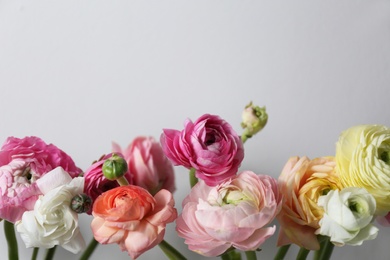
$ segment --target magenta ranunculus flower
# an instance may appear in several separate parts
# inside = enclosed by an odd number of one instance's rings
[[[133,184],[144,188],[149,191],[152,195],[156,194],[160,189],[165,189],[171,192],[175,192],[175,179],[173,166],[164,153],[160,144],[152,137],[147,137],[141,136],[134,139],[130,145],[123,151],[117,143],[113,143],[113,151],[121,153],[124,155],[124,159],[127,161],[130,173],[133,177]]]
[[[20,139],[13,137],[7,138],[0,151],[0,217],[14,223],[21,218],[24,212],[28,210],[32,210],[36,201],[41,193],[35,182],[41,177],[52,170],[58,167],[62,167],[73,178],[78,176],[82,171],[75,164],[71,157],[61,150],[52,144],[47,144],[39,138],[33,136]]]
[[[194,168],[196,171],[196,177],[205,181],[207,185],[214,186],[227,179],[235,175],[244,157],[244,153],[243,144],[240,138],[228,122],[222,119],[218,116],[214,115],[205,114],[194,122],[186,119],[184,130],[180,131],[171,129],[164,129],[160,139],[164,151],[168,158],[172,161],[174,165],[181,165],[187,168]]]
[[[112,155],[112,153],[106,155],[101,158],[96,162],[95,162],[85,171],[84,176],[85,180],[84,185],[84,191],[91,199],[93,203],[99,195],[100,195],[104,192],[117,187],[120,185],[115,181],[111,181],[104,177],[102,170],[103,165],[106,159],[110,158]],[[124,176],[131,185],[132,183],[132,177],[128,171]],[[92,214],[92,208],[86,214]],[[123,157],[123,154],[115,153],[120,156]]]
[[[244,251],[256,250],[267,238],[274,234],[276,226],[268,227],[281,209],[281,195],[278,190],[276,180],[269,176],[265,175],[257,175],[251,171],[246,171],[239,174],[215,187],[208,186],[202,181],[198,182],[192,189],[190,193],[182,202],[183,208],[182,213],[176,221],[177,225],[176,229],[179,236],[185,239],[185,243],[189,246],[189,249],[205,256],[211,257],[221,255],[231,247]]]

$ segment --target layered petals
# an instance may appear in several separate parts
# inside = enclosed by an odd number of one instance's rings
[[[181,165],[187,168],[194,168],[196,171],[196,177],[205,181],[207,185],[214,186],[223,181],[235,175],[244,157],[244,151],[242,142],[240,138],[229,124],[218,116],[214,115],[205,114],[194,122],[187,120],[184,126],[184,130],[180,131],[169,129],[164,129],[160,139],[164,152],[168,158],[172,161],[174,165]]]
[[[275,233],[275,226],[267,227],[279,212],[281,207],[281,197],[277,187],[276,180],[266,175],[256,175],[255,173],[247,171],[240,174],[226,181],[215,187],[208,186],[205,182],[201,181],[192,188],[191,192],[183,201],[183,210],[176,223],[178,235],[184,238],[189,249],[205,256],[217,256],[223,253],[231,247],[246,251],[251,250],[255,250],[268,238]]]
[[[174,206],[173,196],[169,191],[162,189],[153,197],[148,191],[140,187],[132,185],[116,187],[106,192],[105,192],[97,198],[93,206],[93,213],[94,218],[91,223],[91,227],[95,238],[100,244],[106,244],[117,243],[123,251],[127,251],[130,256],[135,259],[144,252],[160,243],[164,237],[166,224],[175,220],[177,216],[177,212]]]
[[[323,209],[317,205],[318,198],[330,190],[341,189],[341,185],[335,170],[335,162],[333,157],[322,157],[311,160],[306,157],[293,157],[288,160],[278,180],[280,190],[283,195],[283,206],[281,211],[277,218],[281,226],[278,238],[278,246],[281,246],[293,243],[310,250],[315,250],[319,249],[319,244],[314,231],[319,228],[319,221],[323,215]]]

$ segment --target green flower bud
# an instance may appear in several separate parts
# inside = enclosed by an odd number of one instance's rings
[[[112,157],[108,158],[103,164],[102,171],[105,177],[110,180],[116,180],[121,177],[127,172],[128,168],[127,161],[126,163],[125,159],[116,154],[113,154]]]
[[[264,128],[268,120],[268,115],[266,112],[266,108],[264,107],[254,106],[251,101],[245,108],[242,114],[242,121],[241,125],[244,130],[244,135],[248,138],[252,137],[254,135]]]
[[[92,206],[92,201],[90,197],[85,194],[79,194],[75,196],[74,196],[71,201],[71,209],[77,213],[81,213],[88,212]]]

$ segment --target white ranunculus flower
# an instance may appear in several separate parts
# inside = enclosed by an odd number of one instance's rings
[[[364,189],[355,187],[348,187],[350,188],[345,188],[339,192],[338,190],[331,190],[327,195],[321,196],[318,200],[318,205],[322,207],[325,211],[323,217],[319,222],[320,227],[315,233],[330,237],[330,241],[337,246],[342,246],[346,244],[351,245],[361,245],[366,240],[372,240],[376,237],[379,230],[375,226],[371,224],[376,208],[376,202],[373,196]]]
[[[57,245],[61,245],[65,249],[76,254],[85,248],[85,242],[79,230],[77,213],[70,208],[71,201],[74,196],[83,192],[84,184],[84,180],[82,177],[72,178],[63,169],[59,167],[48,173],[44,176],[38,186],[43,193],[36,202],[33,210],[24,212],[21,220],[15,223],[17,231],[20,233],[22,239],[27,247],[36,247],[51,248]]]

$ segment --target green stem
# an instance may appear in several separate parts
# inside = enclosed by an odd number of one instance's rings
[[[196,176],[195,175],[195,169],[193,168],[191,168],[189,173],[190,175],[190,182],[191,188],[197,184],[198,180]]]
[[[242,134],[241,136],[241,140],[243,144],[244,143],[248,140],[248,136],[246,134]]]
[[[53,257],[55,253],[57,246],[55,246],[51,248],[46,251],[46,254],[44,259],[46,260],[50,260],[54,258]]]
[[[301,247],[301,249],[299,251],[296,259],[299,260],[305,260],[310,252],[311,251],[303,247]]]
[[[229,254],[225,253],[221,255],[221,259],[224,260],[230,260],[230,258]]]
[[[275,260],[283,260],[285,257],[291,245],[292,244],[288,244],[288,245],[281,246],[278,251],[274,259]]]
[[[177,250],[164,240],[162,240],[159,244],[159,246],[161,249],[170,260],[186,260],[186,258],[179,252]]]
[[[334,244],[330,242],[330,238],[328,237],[323,241],[321,242],[321,246],[320,250],[317,251],[314,258],[316,260],[329,260],[332,254],[334,248]]]
[[[81,256],[79,260],[85,260],[89,259],[90,255],[91,256],[95,249],[99,244],[94,238],[92,238],[88,246]]]
[[[36,247],[33,249],[33,251],[32,255],[31,260],[36,260],[38,255],[39,249],[40,248]]]
[[[236,251],[232,246],[231,248],[226,251],[221,255],[220,256],[222,260],[241,260],[241,253]]]
[[[120,177],[116,180],[120,186],[125,186],[129,185],[129,183],[125,177],[123,176]]]
[[[257,260],[257,256],[255,251],[247,251],[245,252],[246,258],[248,260]]]
[[[19,259],[18,254],[18,246],[15,234],[14,224],[4,220],[4,228],[5,236],[7,241],[8,247],[8,256],[9,260],[17,260]]]

